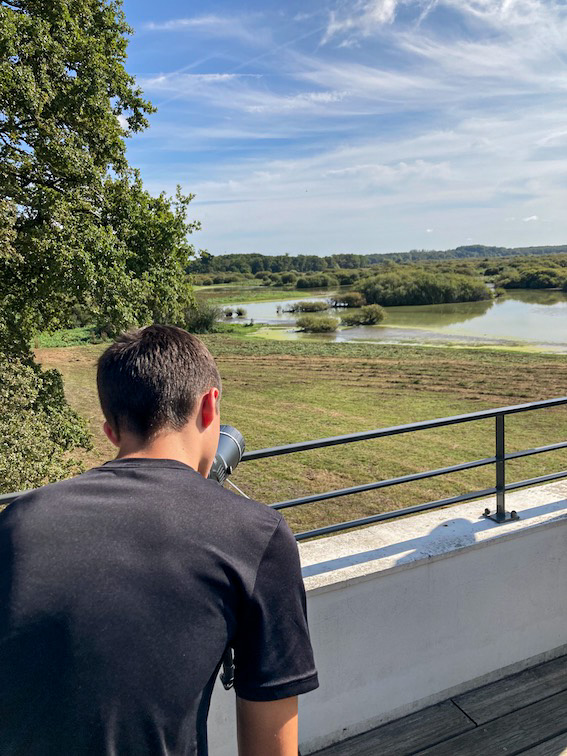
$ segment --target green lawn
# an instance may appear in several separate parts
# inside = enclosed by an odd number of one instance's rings
[[[218,361],[223,379],[222,421],[240,428],[250,449],[346,433],[564,395],[567,382],[567,356],[404,346],[263,341],[222,333],[203,337]],[[494,420],[306,452],[242,464],[232,478],[250,496],[270,502],[473,460],[494,454]],[[492,466],[467,472],[287,510],[284,515],[296,530],[397,508],[495,485]],[[68,400],[91,422],[95,436],[95,449],[84,457],[87,465],[97,464],[113,454],[100,429],[101,418],[96,399],[94,381],[95,361],[103,345],[89,345],[62,349],[39,349],[37,355],[46,367],[57,367],[63,372]],[[507,451],[561,441],[567,439],[567,410],[561,408],[513,416],[507,422]],[[508,463],[508,480],[517,480],[566,468],[567,453],[557,452]]]

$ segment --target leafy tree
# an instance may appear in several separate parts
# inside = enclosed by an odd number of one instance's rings
[[[81,470],[73,459],[66,457],[65,452],[78,446],[90,448],[90,438],[85,425],[65,403],[61,375],[55,370],[43,371],[30,359],[19,359],[10,355],[0,354],[0,451],[0,472],[3,492],[9,492],[19,490],[69,476]]]
[[[118,0],[0,0],[0,301],[0,371],[11,375],[12,392],[17,395],[13,377],[22,374],[21,396],[30,395],[30,370],[42,386],[33,403],[37,421],[45,431],[34,436],[52,438],[51,459],[86,441],[83,423],[68,407],[53,375],[40,373],[31,358],[30,345],[33,334],[73,323],[78,306],[91,315],[98,328],[110,332],[156,320],[182,323],[193,294],[184,272],[194,251],[185,237],[199,226],[187,220],[190,196],[153,197],[144,189],[137,173],[129,168],[125,155],[125,137],[147,127],[146,116],[154,110],[124,68],[129,29]],[[61,476],[68,469],[43,457],[43,463],[20,465],[19,487],[27,487]],[[24,457],[34,458],[32,433],[18,439]],[[15,418],[6,394],[2,395],[1,412]],[[17,482],[4,476],[3,487],[13,487]],[[54,417],[61,440],[58,445],[53,429]],[[3,429],[18,428],[16,419]]]

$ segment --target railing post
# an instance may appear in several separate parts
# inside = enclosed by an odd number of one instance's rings
[[[495,419],[496,441],[496,469],[497,509],[496,514],[498,522],[506,519],[505,500],[505,415],[497,415]]]
[[[505,473],[506,454],[505,449],[505,414],[502,413],[495,416],[495,428],[496,442],[495,446],[496,488],[496,495],[497,505],[496,512],[492,514],[488,508],[484,510],[484,516],[498,523],[520,519],[515,511],[507,513],[505,507],[506,478]]]

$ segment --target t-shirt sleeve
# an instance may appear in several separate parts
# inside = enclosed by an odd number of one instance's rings
[[[307,621],[305,592],[301,572],[297,545],[289,527],[282,517],[260,561],[253,592],[247,602],[234,643],[235,669],[235,691],[240,698],[253,701],[265,701],[276,700],[308,692],[318,687],[318,681],[309,634]]]

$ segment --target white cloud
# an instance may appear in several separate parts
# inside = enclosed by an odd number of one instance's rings
[[[435,233],[435,246],[448,247],[473,241],[492,244],[564,243],[567,163],[564,103],[567,86],[564,40],[567,36],[567,4],[549,0],[403,0],[387,2],[352,0],[342,3],[328,23],[324,45],[309,54],[307,44],[296,45],[293,30],[285,43],[223,72],[191,75],[180,72],[145,79],[141,86],[189,102],[186,121],[164,121],[169,115],[163,107],[152,130],[138,138],[142,164],[154,150],[161,150],[156,188],[180,182],[197,193],[196,212],[206,227],[199,242],[215,252],[230,251],[392,251],[422,246],[425,235]],[[212,36],[214,15],[185,27]],[[441,27],[435,12],[449,8],[456,23],[449,29]],[[252,71],[259,60],[262,76],[238,75],[237,70]],[[175,152],[175,163],[160,160],[167,149]],[[184,149],[188,159],[178,159]]]
[[[175,32],[189,32],[210,37],[238,39],[245,42],[251,43],[266,42],[266,32],[255,28],[253,24],[248,25],[247,19],[209,14],[195,17],[173,19],[162,22],[148,22],[144,28],[150,31]]]
[[[347,14],[336,11],[331,11],[328,24],[323,39],[323,45],[334,37],[346,34],[367,36],[384,24],[392,23],[395,17],[398,0],[358,0]]]
[[[260,96],[261,101],[259,104],[247,105],[246,110],[252,113],[273,113],[294,111],[301,110],[311,110],[318,107],[340,102],[347,96],[348,92],[328,91],[323,91],[319,92],[304,92],[294,95],[278,95],[263,93]]]
[[[323,174],[324,178],[331,177],[354,177],[366,180],[375,185],[385,184],[389,185],[393,183],[416,177],[431,179],[443,179],[447,180],[451,178],[451,170],[448,162],[438,163],[432,163],[422,160],[416,160],[409,163],[404,161],[392,164],[366,164],[349,166],[345,168],[328,170]]]
[[[117,119],[121,128],[125,131],[129,131],[129,124],[126,117],[122,114],[117,114]]]
[[[375,33],[385,26],[394,23],[399,8],[405,6],[414,12],[414,18],[418,24],[442,5],[456,11],[464,18],[475,23],[478,31],[479,25],[508,34],[512,31],[522,28],[528,30],[530,34],[537,36],[538,29],[544,28],[548,34],[554,32],[553,22],[564,15],[565,8],[564,4],[555,0],[358,0],[349,6],[345,4],[338,10],[332,10],[329,14],[329,19],[323,38],[323,44],[339,36],[358,36],[367,37]],[[561,40],[561,34],[556,34],[557,41]]]

